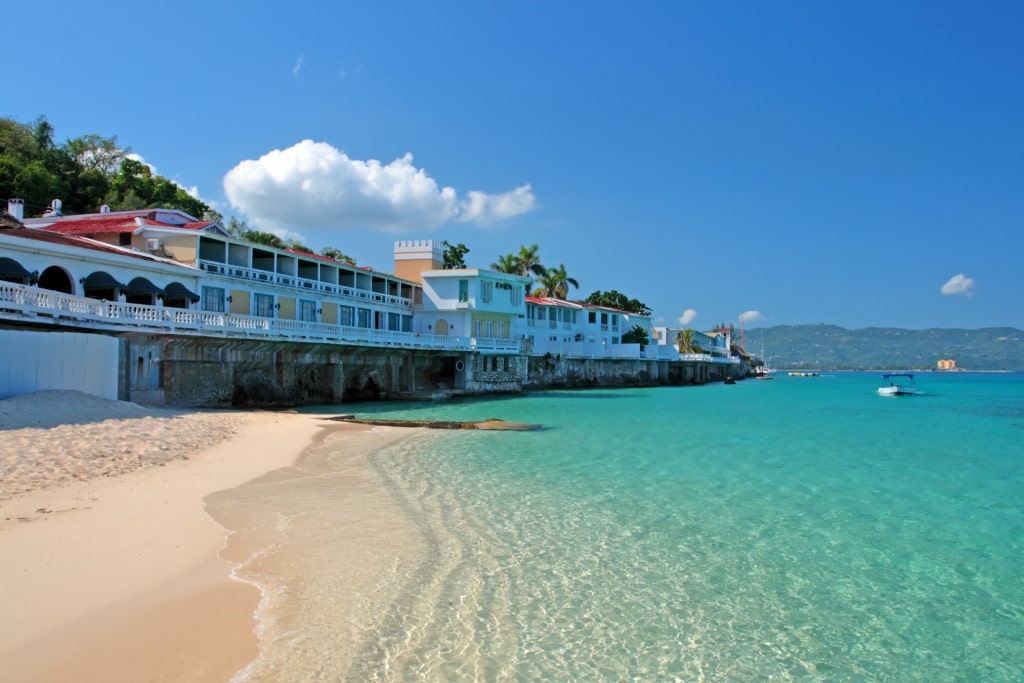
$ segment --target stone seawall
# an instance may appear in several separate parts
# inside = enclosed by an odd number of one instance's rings
[[[456,357],[422,350],[358,347],[247,340],[201,339],[151,335],[129,337],[126,352],[128,400],[147,404],[201,407],[250,406],[288,407],[398,398],[406,394],[429,392],[452,386]]]
[[[706,363],[639,359],[582,359],[515,355],[493,356],[447,351],[381,347],[363,347],[237,339],[195,338],[155,335],[132,335],[124,337],[122,365],[127,399],[138,403],[190,407],[289,407],[458,395],[482,395],[557,388],[679,385],[721,381],[730,373],[739,378],[740,367]]]

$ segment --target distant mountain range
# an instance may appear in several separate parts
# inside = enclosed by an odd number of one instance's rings
[[[768,327],[745,330],[744,337],[747,351],[758,357],[762,356],[762,345],[769,364],[778,369],[843,370],[894,370],[901,369],[934,370],[939,359],[955,359],[958,369],[970,371],[1024,371],[1024,330],[1007,327],[994,327],[977,329],[937,329],[915,330],[892,328],[867,328],[851,330],[829,324],[811,324]]]

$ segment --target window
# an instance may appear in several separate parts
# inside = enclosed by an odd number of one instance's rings
[[[510,301],[512,305],[517,305],[522,302],[523,293],[523,289],[518,286],[512,286],[509,291],[510,291]]]
[[[497,337],[502,339],[506,338],[505,327],[505,321],[501,321],[497,323]]]
[[[469,281],[465,279],[459,279],[459,287],[458,302],[468,302],[469,298]]]
[[[299,320],[305,322],[317,322],[317,313],[316,302],[311,300],[300,300],[299,304]]]
[[[489,338],[493,338],[493,325],[494,325],[493,321],[486,321],[486,336]]]
[[[341,316],[340,324],[343,326],[353,326],[355,323],[355,307],[349,306],[340,306]]]
[[[493,295],[494,283],[489,281],[481,281],[481,298],[484,303],[489,303],[493,300]]]
[[[253,314],[262,317],[274,317],[273,295],[261,294],[258,293],[254,295],[254,307]]]
[[[203,311],[214,312],[226,312],[225,290],[222,288],[203,286],[201,299],[202,305],[201,307]]]
[[[357,326],[363,328],[371,328],[371,309],[358,308],[358,317]]]
[[[473,323],[473,336],[478,338],[481,336],[482,328],[482,321],[476,319]]]
[[[588,314],[588,322],[592,324],[596,323],[596,312],[591,310]]]

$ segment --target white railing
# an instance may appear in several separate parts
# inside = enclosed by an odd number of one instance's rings
[[[469,338],[432,335],[282,319],[104,301],[0,281],[0,318],[100,329],[108,331],[126,330],[217,337],[225,336],[333,343],[381,347],[385,346],[463,351],[472,351],[478,341],[487,352],[519,353],[519,340],[473,340]]]
[[[380,303],[399,306],[406,308],[412,308],[412,299],[331,283],[262,270],[205,260],[198,260],[199,267],[206,272],[263,284],[271,284],[293,288],[306,292],[314,292],[361,301]]]
[[[473,338],[471,341],[471,347],[476,351],[482,353],[518,353],[519,349],[519,340],[515,339],[489,338]]]
[[[110,331],[125,330],[216,337],[226,336],[331,343],[380,347],[397,347],[476,352],[484,354],[515,354],[520,352],[520,339],[457,337],[386,330],[284,319],[96,300],[33,287],[0,281],[0,318],[100,329]],[[678,354],[674,357],[662,350],[641,352],[638,344],[607,345],[596,342],[553,342],[542,340],[534,344],[534,353],[542,355],[546,352],[577,358],[662,358],[730,365],[740,364],[740,358],[716,356],[705,353]]]

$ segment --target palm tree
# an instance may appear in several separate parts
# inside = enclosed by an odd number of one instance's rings
[[[569,285],[578,288],[579,286],[576,280],[568,275],[564,264],[560,264],[557,268],[547,269],[545,273],[537,278],[537,282],[541,286],[533,292],[533,296],[551,297],[562,299],[566,299],[568,294]]]
[[[695,343],[695,331],[691,328],[685,328],[679,335],[677,339],[677,347],[680,353],[686,354],[693,353],[702,353],[703,349]]]
[[[524,245],[520,247],[519,253],[514,256],[516,267],[516,273],[528,277],[532,275],[539,276],[545,275],[546,271],[545,267],[540,263],[539,252],[539,245],[535,244],[528,247]]]
[[[499,257],[498,261],[490,265],[491,269],[500,272],[510,274],[517,274],[518,272],[517,266],[518,266],[517,260],[515,255],[510,253]]]

